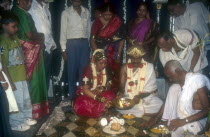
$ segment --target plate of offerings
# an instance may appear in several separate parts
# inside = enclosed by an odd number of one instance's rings
[[[123,126],[125,122],[124,119],[120,119],[116,117],[111,117],[109,122],[106,118],[102,118],[100,122],[101,124],[101,126],[105,127],[103,128],[103,132],[104,132],[110,135],[114,136],[124,133],[126,131],[124,127]]]
[[[114,129],[112,129],[108,126],[107,126],[103,129],[103,133],[104,132],[113,136],[119,135],[125,132],[126,131],[124,127],[122,127],[118,130]],[[117,125],[116,127],[118,127]]]
[[[123,118],[128,119],[134,119],[135,117],[135,115],[131,114],[123,114]]]
[[[115,108],[119,110],[127,110],[132,108],[135,104],[136,103],[132,100],[127,98],[122,98],[118,99],[115,103]]]
[[[159,125],[156,127],[151,129],[151,133],[152,132],[156,134],[170,134],[170,132],[168,128],[169,127],[167,127],[164,125]]]

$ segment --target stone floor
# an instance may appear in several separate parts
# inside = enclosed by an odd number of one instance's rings
[[[49,100],[50,110],[50,114],[43,117],[37,120],[37,124],[32,126],[31,126],[30,130],[23,132],[13,131],[13,136],[11,137],[33,137],[37,133],[39,129],[42,125],[48,118],[54,109],[56,105],[57,106],[60,102],[60,100],[58,99],[55,100],[54,98],[50,98]]]
[[[74,112],[70,110],[66,111],[65,114],[66,119],[63,121],[59,123],[58,121],[53,127],[46,130],[40,135],[34,137],[107,137],[111,136],[103,132],[103,128],[101,127],[99,123],[100,119],[90,118],[78,117],[76,114],[75,116]],[[142,136],[147,137],[157,137],[159,136],[155,134],[150,132],[151,131],[147,130],[148,134],[143,133],[143,129],[140,129],[139,126],[142,122],[147,121],[151,118],[145,116],[141,118],[137,118],[130,120],[125,120],[125,124],[124,126],[126,130],[126,132],[119,136],[124,137],[131,137],[135,136],[140,137]],[[102,116],[104,117],[116,116],[120,117],[117,112],[113,109],[109,112],[105,114],[107,115]]]

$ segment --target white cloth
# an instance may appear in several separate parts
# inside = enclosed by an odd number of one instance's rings
[[[174,38],[177,44],[177,45],[183,50],[178,53],[177,54],[173,47],[172,46],[172,50],[168,52],[166,52],[160,49],[159,56],[162,64],[164,67],[166,63],[171,60],[175,60],[179,61],[183,68],[187,71],[189,71],[191,66],[191,62],[194,55],[193,50],[197,45],[199,40],[197,36],[192,30],[182,29],[174,32],[172,33],[175,35]],[[207,60],[204,54],[200,48],[200,56],[195,66],[193,71],[196,72],[198,72],[207,66],[208,64]]]
[[[51,14],[49,10],[47,5],[43,2],[42,1],[43,7],[35,0],[33,0],[31,8],[29,11],[29,12],[31,15],[34,21],[36,28],[39,33],[43,33],[45,37],[45,41],[44,44],[45,42],[46,51],[50,54],[51,51],[50,50],[52,46],[55,46],[54,50],[57,47],[55,42],[54,41],[52,34],[52,29],[51,24],[52,26],[51,19]]]
[[[8,89],[5,91],[6,93],[9,106],[9,112],[15,112],[19,111],[15,97],[10,84],[8,79],[6,75],[2,70],[1,55],[0,57],[0,72],[2,72],[2,73],[4,77],[4,78],[8,84]]]
[[[169,89],[168,94],[166,99],[165,104],[164,110],[162,118],[163,121],[168,121],[168,127],[169,125],[171,120],[176,119],[177,117],[177,108],[179,96],[181,92],[181,86],[178,84],[173,84]]]
[[[186,10],[184,14],[180,16],[175,18],[175,30],[183,29],[186,28],[192,30],[193,30],[198,33],[201,39],[203,40],[206,35],[207,34],[209,33],[208,22],[209,11],[207,9],[203,4],[204,3],[199,2],[195,2],[195,3],[190,4],[186,6]],[[209,35],[207,39],[210,39]]]
[[[194,95],[197,91],[199,89],[205,86],[209,89],[210,89],[210,84],[209,79],[205,76],[201,74],[197,73],[188,73],[185,78],[185,82],[183,87],[181,89],[181,86],[177,84],[172,85],[169,90],[165,105],[164,111],[162,119],[164,120],[168,120],[168,125],[169,125],[171,120],[178,118],[183,119],[187,117],[191,116],[199,112],[201,110],[194,110],[192,104],[193,106],[193,101]],[[185,126],[181,127],[173,133],[172,132],[172,137],[182,137],[184,133],[184,131],[187,131],[195,135],[199,132],[204,128],[208,118],[204,118],[204,119],[187,124]]]
[[[133,114],[137,117],[140,117],[144,115],[144,113],[157,113],[160,109],[163,103],[162,100],[157,97],[156,96],[155,94],[151,94],[147,97],[146,97],[140,101],[140,103],[136,105],[132,108],[128,110],[119,110],[120,113],[125,114]],[[147,65],[145,77],[145,84],[143,88],[143,92],[141,93],[150,93],[156,90],[157,88],[156,79],[155,70],[154,72],[154,67],[151,63],[147,63]],[[134,93],[132,96],[128,96],[127,90],[125,86],[125,96],[127,96],[129,97],[127,98],[133,99],[134,96],[139,94],[139,91],[134,91],[135,95]],[[134,74],[135,77],[132,78],[136,79],[139,79],[139,76]],[[140,71],[140,69],[137,69],[137,71]],[[126,84],[127,86],[127,81]]]
[[[209,79],[205,76],[201,74],[197,73],[188,73],[186,76],[184,85],[182,89],[183,89],[180,95],[180,98],[179,98],[177,111],[178,117],[182,119],[188,117],[197,113],[201,111],[199,110],[194,110],[193,107],[192,103],[193,101],[194,95],[197,91],[199,89],[206,86],[208,89],[209,91],[210,89],[210,83]],[[188,124],[183,127],[185,131],[186,130],[195,134],[193,135],[195,135],[199,132],[205,127],[207,120],[207,118],[204,118],[204,119],[191,123]]]
[[[7,82],[9,86],[8,85],[8,89],[5,91],[6,93],[9,106],[9,112],[15,112],[19,111],[17,103],[12,89],[8,79],[5,73],[2,71],[2,73],[4,77],[4,78]]]
[[[81,15],[78,14],[76,10],[74,10],[73,6],[70,6],[69,8],[63,11],[61,19],[61,26],[60,41],[61,47],[64,51],[66,48],[66,44],[68,39],[86,38],[89,38],[90,34],[91,22],[90,18],[90,14],[88,10],[82,6],[81,5],[82,12],[81,10]]]

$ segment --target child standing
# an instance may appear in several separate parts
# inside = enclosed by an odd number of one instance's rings
[[[19,109],[19,113],[11,114],[10,117],[10,122],[12,129],[12,130],[23,131],[30,129],[30,126],[36,124],[36,121],[32,119],[32,109],[31,102],[29,94],[29,91],[26,79],[26,72],[24,64],[24,60],[21,46],[20,41],[16,35],[16,34],[18,30],[17,26],[18,24],[18,18],[14,15],[12,13],[8,13],[4,16],[3,16],[1,21],[2,23],[3,33],[0,37],[0,45],[2,49],[2,60],[3,70],[8,78],[10,84],[14,93]]]

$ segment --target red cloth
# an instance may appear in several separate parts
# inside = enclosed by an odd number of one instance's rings
[[[23,49],[25,60],[25,64],[26,68],[27,78],[30,79],[34,70],[36,64],[39,59],[40,49],[41,51],[41,45],[34,42],[29,42],[21,40],[22,41],[20,41],[23,47]]]
[[[99,37],[103,39],[107,39],[113,36],[120,27],[122,24],[122,22],[119,17],[116,16],[114,17],[113,18],[103,29],[103,25],[100,20],[101,19],[96,19],[93,24],[92,26],[93,26],[91,30],[91,34],[93,35],[97,35]]]
[[[93,118],[97,118],[101,116],[105,110],[106,108],[104,104],[89,97],[85,95],[79,95],[82,92],[82,86],[80,86],[76,92],[77,96],[78,94],[79,96],[75,99],[74,105],[74,109],[77,115],[82,116],[90,117]],[[93,77],[92,70],[90,66],[89,66],[85,68],[83,74],[83,78],[85,78],[85,77],[89,79],[89,82],[90,90],[93,86],[94,85],[90,82],[93,81]],[[116,96],[114,90],[117,88],[113,88],[111,89],[106,91],[102,91],[104,92],[99,96],[107,98],[109,100],[113,100]],[[98,77],[102,75],[97,76],[98,85],[101,85],[100,81],[101,80],[98,80],[102,78]]]
[[[80,95],[82,96],[78,96],[75,101],[74,109],[77,115],[82,116],[84,116],[92,118],[97,118],[101,116],[105,110],[106,108],[104,104],[93,99],[85,95]],[[109,100],[113,100],[116,96],[114,92],[112,91],[105,91],[100,95],[103,97],[107,98]]]
[[[97,40],[97,38],[105,40],[107,43],[106,42],[107,49],[108,65],[112,70],[114,72],[114,76],[113,83],[115,85],[119,85],[119,76],[120,64],[116,63],[116,61],[115,61],[118,55],[118,41],[117,43],[115,42],[113,43],[107,39],[112,39],[113,36],[117,33],[120,28],[122,24],[122,23],[121,19],[117,16],[114,16],[110,22],[104,27],[99,18],[95,20],[92,26],[91,35],[95,35]]]

